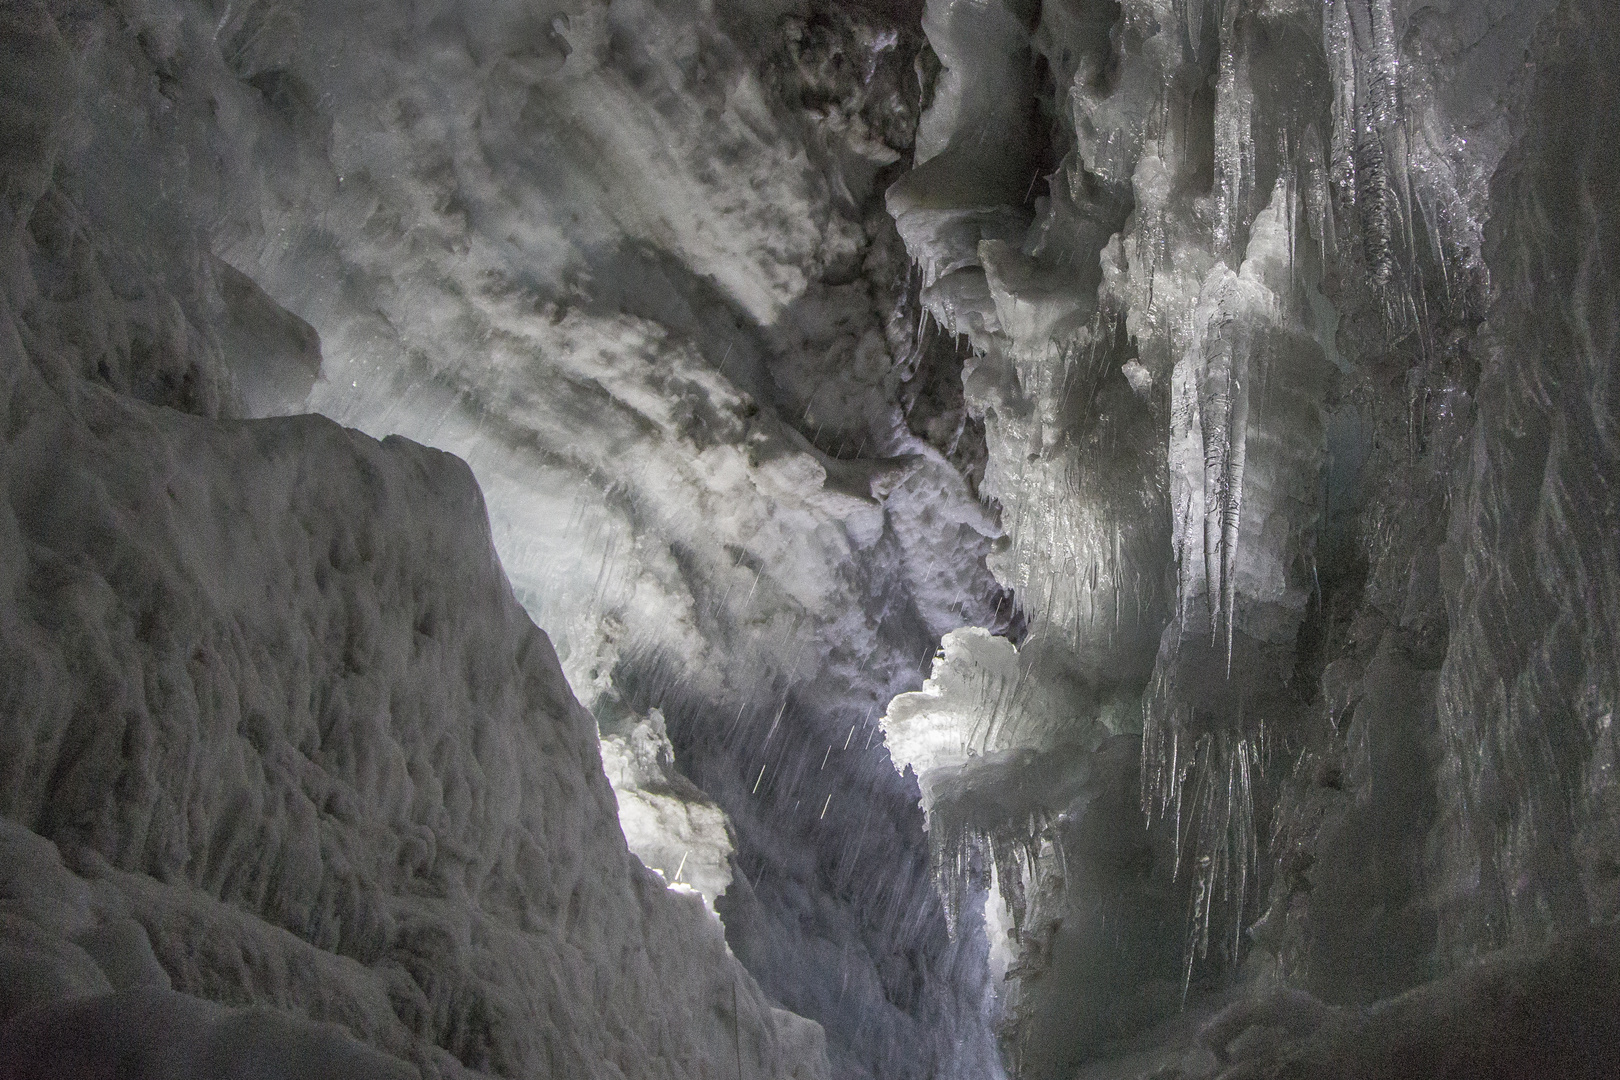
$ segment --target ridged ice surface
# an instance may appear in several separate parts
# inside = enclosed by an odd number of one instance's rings
[[[1615,487],[1620,461],[1620,398],[1615,387],[1620,308],[1614,253],[1620,242],[1620,153],[1595,128],[1620,95],[1612,60],[1620,39],[1614,26],[1588,13],[1560,15],[1546,32],[1548,59],[1528,104],[1524,132],[1493,181],[1485,250],[1495,284],[1475,401],[1477,421],[1466,448],[1438,570],[1450,627],[1450,644],[1439,673],[1438,714],[1452,888],[1444,907],[1457,917],[1443,937],[1456,949],[1478,949],[1506,941],[1536,940],[1572,924],[1620,913],[1620,874],[1616,873],[1615,709],[1620,705],[1620,577],[1620,514]]]
[[[1092,1003],[1147,993],[1169,970],[1117,930],[1104,956],[1139,959],[1137,971],[1080,991],[1076,964],[1099,963],[1060,944],[1104,900],[1148,889],[1181,907],[1173,980],[1187,1004],[1252,980],[1278,980],[1335,1002],[1363,1002],[1394,993],[1491,949],[1566,932],[1613,913],[1614,513],[1616,293],[1612,141],[1591,135],[1613,94],[1614,16],[1596,4],[1322,2],[1131,1],[1000,7],[1024,24],[1041,79],[1022,114],[999,97],[1017,76],[961,61],[949,100],[923,122],[947,148],[998,138],[957,122],[999,104],[1041,149],[1023,182],[994,187],[996,148],[959,166],[974,185],[919,167],[889,194],[936,319],[972,342],[964,383],[988,439],[984,489],[999,500],[1009,539],[988,564],[1015,591],[1041,659],[1010,642],[974,646],[1011,673],[947,647],[925,694],[897,698],[887,721],[898,754],[919,770],[931,825],[963,832],[939,865],[949,890],[984,886],[991,851],[1017,939],[1002,1047],[1022,1076],[1062,1076],[1096,1054],[1100,1038],[1152,1017],[1099,1022]],[[1077,859],[1063,841],[1099,765],[1032,739],[1013,798],[983,732],[1066,729],[1078,741],[1123,698],[1139,704],[1141,750],[1135,787],[1151,852],[1122,879],[1106,858]],[[935,0],[926,25],[942,64],[973,53],[950,0]],[[1044,1007],[1066,995],[1071,1024],[1055,1031]],[[975,795],[940,793],[979,769]]]
[[[730,943],[778,1003],[825,1019],[840,1076],[970,1074],[992,1057],[981,961],[949,940],[907,785],[891,771],[872,722],[892,695],[919,686],[936,636],[967,622],[992,622],[1004,594],[982,563],[999,526],[973,492],[978,441],[952,384],[951,355],[914,351],[917,315],[902,246],[877,192],[913,149],[920,33],[883,15],[690,2],[339,4],[162,0],[125,7],[44,0],[16,7],[4,73],[10,122],[40,136],[41,196],[26,221],[49,269],[51,315],[85,376],[126,393],[239,415],[315,411],[378,438],[398,434],[466,460],[486,499],[493,542],[518,599],[551,637],[570,685],[610,740],[626,830],[647,862],[727,910]],[[655,708],[666,718],[672,761],[632,744]],[[120,354],[117,331],[139,342]]]
[[[572,696],[548,641],[518,605],[493,553],[482,498],[464,462],[398,438],[380,442],[316,416],[231,422],[138,401],[78,376],[28,288],[8,290],[0,343],[5,415],[0,622],[0,974],[0,1056],[15,1075],[254,1076],[717,1076],[733,1071],[806,1080],[829,1075],[820,1027],[769,1004],[697,898],[677,896],[625,851],[592,720]]]

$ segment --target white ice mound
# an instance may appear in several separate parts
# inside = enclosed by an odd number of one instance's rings
[[[889,704],[881,723],[884,739],[896,769],[912,768],[920,780],[925,808],[930,804],[930,788],[925,779],[941,768],[962,765],[980,744],[986,706],[1010,688],[1017,676],[1017,649],[1009,640],[991,635],[988,630],[972,627],[945,634],[931,674],[921,690],[896,696]]]
[[[880,725],[896,769],[912,768],[918,777],[925,811],[931,809],[942,780],[958,781],[974,764],[997,765],[1012,751],[1047,751],[1060,747],[1091,751],[1110,735],[1129,729],[1137,722],[1134,705],[1091,687],[1075,667],[1072,655],[1063,644],[1032,638],[1022,649],[983,628],[969,627],[946,633],[928,679],[921,690],[892,698]]]
[[[0,972],[30,971],[35,983],[0,994],[20,1048],[52,1045],[49,1016],[110,1030],[107,1046],[136,1045],[147,1012],[215,1043],[231,1025],[301,1046],[298,1022],[336,1023],[375,1052],[417,1065],[425,1074],[596,1077],[826,1076],[820,1027],[774,1009],[727,950],[718,924],[628,857],[590,718],[571,696],[550,644],[516,602],[492,550],[484,503],[468,468],[456,458],[394,437],[381,443],[317,417],[219,422],[146,405],[69,375],[61,358],[33,356],[10,315],[0,321],[0,480],[0,809],[13,858],[0,858]],[[51,1003],[146,987],[140,1009]],[[194,997],[272,1011],[224,1015]]]
[[[617,799],[619,821],[630,850],[648,867],[654,869],[675,889],[689,888],[699,894],[712,913],[715,901],[731,883],[730,858],[734,849],[725,812],[676,770],[663,715],[656,707],[622,733],[603,734],[601,741],[602,764]]]

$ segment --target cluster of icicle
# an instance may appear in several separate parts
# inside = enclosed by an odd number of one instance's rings
[[[1001,904],[1010,917],[1014,935],[1022,935],[1027,920],[1039,857],[1047,841],[1062,859],[1062,844],[1052,823],[1041,813],[1033,813],[1027,820],[986,829],[983,824],[947,812],[930,821],[930,854],[938,890],[952,937],[960,933],[962,914],[990,888],[997,889]]]
[[[1339,305],[1380,316],[1390,339],[1433,339],[1440,312],[1478,298],[1480,187],[1436,112],[1422,66],[1403,68],[1394,0],[1326,0],[1309,4],[1232,0],[1126,0],[1117,77],[1077,79],[1070,96],[1080,167],[1067,165],[1051,192],[1074,216],[1037,216],[1043,230],[1098,217],[1106,200],[1131,193],[1130,219],[1101,252],[1102,285],[1090,325],[1077,332],[1022,317],[1051,298],[996,295],[996,325],[959,326],[949,310],[938,318],[996,364],[1012,365],[1018,399],[986,425],[991,449],[983,490],[1000,501],[1010,546],[990,559],[997,578],[1017,591],[1032,637],[1065,637],[1090,673],[1124,681],[1145,676],[1157,627],[1168,619],[1144,702],[1141,799],[1147,817],[1174,820],[1178,873],[1192,873],[1188,966],[1221,939],[1239,954],[1259,856],[1253,816],[1266,758],[1267,695],[1275,703],[1304,612],[1318,506],[1326,373],[1337,360],[1337,311],[1321,290],[1333,278]],[[1087,408],[1103,379],[1123,369],[1136,394],[1169,407],[1162,477],[1123,467],[1109,440],[1135,431],[1110,408]],[[985,702],[972,738],[980,753],[1005,746],[1027,704],[1006,686]],[[945,894],[959,898],[974,873],[976,840],[948,829],[935,834]],[[1019,288],[989,239],[979,247],[993,291]],[[1159,570],[1165,494],[1176,577],[1171,599]],[[919,224],[907,241],[930,281],[943,272]],[[1191,130],[1212,118],[1202,110],[1206,84],[1214,94],[1211,145]],[[1301,75],[1280,75],[1280,48],[1299,50]],[[1023,837],[1036,837],[1039,823],[1020,823]]]
[[[990,883],[989,861],[993,861],[1002,899],[1017,928],[1022,925],[1027,884],[1032,881],[1043,841],[1056,838],[1053,824],[1037,793],[1000,791],[989,802],[979,802],[971,775],[976,766],[1001,764],[1011,750],[1046,746],[1065,736],[1074,738],[1071,715],[1054,698],[1053,687],[1041,676],[1039,650],[1016,651],[1009,643],[970,628],[949,636],[923,692],[896,698],[883,722],[891,752],[919,771],[927,813],[931,861],[950,930],[955,935],[962,912]],[[924,757],[900,726],[909,701],[925,701],[936,694],[935,724],[942,715],[956,720],[955,745],[937,756]],[[1093,726],[1094,741],[1101,731]]]
[[[1158,568],[1141,563],[1133,553],[1141,546],[1138,535],[1155,527],[1150,515],[1145,515],[1141,497],[1097,461],[1113,454],[1114,419],[1103,415],[1091,436],[1099,445],[1096,452],[1037,454],[1011,462],[992,462],[996,472],[991,484],[1002,506],[1002,519],[1012,546],[995,558],[997,577],[1017,591],[1030,635],[1053,631],[1073,642],[1096,641],[1105,653],[1114,650],[1117,636],[1138,632],[1162,605]],[[1102,312],[1077,340],[1057,351],[1056,363],[1019,372],[1028,396],[1056,406],[1047,424],[1059,430],[1073,402],[1091,400],[1101,379],[1118,363],[1120,321]],[[1043,434],[1037,429],[1029,440],[1039,446]]]
[[[1255,823],[1255,786],[1266,764],[1266,731],[1263,722],[1253,737],[1224,729],[1191,733],[1183,723],[1161,722],[1148,725],[1143,734],[1143,809],[1150,819],[1160,815],[1172,828],[1176,874],[1189,864],[1194,875],[1183,949],[1183,993],[1190,987],[1194,963],[1208,956],[1212,924],[1218,912],[1225,912],[1232,957],[1241,954],[1246,926],[1245,907],[1251,882],[1255,879],[1259,849]]]
[[[1145,281],[1147,313],[1132,328],[1158,333],[1175,361],[1171,389],[1171,436],[1192,446],[1179,476],[1172,444],[1172,512],[1179,573],[1176,621],[1145,699],[1141,797],[1145,814],[1173,820],[1179,872],[1193,872],[1187,955],[1188,968],[1209,949],[1212,917],[1224,909],[1235,958],[1242,944],[1247,894],[1255,878],[1254,790],[1264,758],[1262,717],[1194,717],[1198,687],[1175,687],[1179,634],[1206,627],[1213,645],[1224,645],[1227,679],[1246,677],[1232,671],[1233,634],[1241,618],[1239,576],[1252,422],[1266,391],[1268,320],[1249,317],[1222,297],[1241,287],[1236,272],[1266,216],[1284,230],[1291,274],[1298,243],[1314,242],[1322,263],[1361,277],[1392,333],[1423,326],[1430,313],[1419,264],[1439,268],[1443,289],[1451,286],[1444,269],[1478,250],[1443,154],[1427,143],[1415,147],[1403,87],[1392,0],[1324,0],[1320,31],[1331,84],[1331,130],[1325,142],[1314,123],[1261,131],[1247,45],[1239,20],[1248,6],[1241,0],[1174,0],[1186,60],[1210,55],[1203,35],[1216,31],[1212,254],[1216,262],[1197,297],[1153,297],[1151,282],[1171,251],[1169,215],[1150,198],[1139,204],[1136,234],[1127,238],[1134,276]],[[1275,154],[1277,183],[1265,192],[1256,157]],[[1138,168],[1138,192],[1144,188],[1152,169]],[[1423,229],[1429,248],[1419,251],[1417,229]]]

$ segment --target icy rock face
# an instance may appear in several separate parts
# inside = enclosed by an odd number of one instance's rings
[[[1615,389],[1620,291],[1614,268],[1620,237],[1620,159],[1613,142],[1586,136],[1620,100],[1613,59],[1620,50],[1620,26],[1599,5],[1573,4],[1559,11],[1538,33],[1535,82],[1512,149],[1493,179],[1485,251],[1495,287],[1483,344],[1474,426],[1436,571],[1450,627],[1449,647],[1439,673],[1438,713],[1448,853],[1454,863],[1445,942],[1458,951],[1537,939],[1586,919],[1608,919],[1620,912],[1614,714],[1620,699],[1620,610],[1617,606],[1620,509],[1612,484],[1620,458],[1620,399]]]
[[[590,717],[575,703],[549,644],[516,602],[493,554],[480,493],[462,462],[397,438],[380,443],[317,417],[226,423],[142,403],[75,374],[70,351],[13,315],[4,326],[5,491],[0,745],[7,992],[6,1063],[24,1077],[62,1064],[61,1025],[74,1025],[87,1074],[123,1061],[152,1075],[215,1075],[251,1064],[267,1075],[459,1075],[826,1076],[820,1028],[772,1006],[734,959],[698,901],[673,895],[625,851]],[[6,295],[8,310],[38,314],[38,288]],[[28,269],[14,234],[8,267]],[[183,994],[255,1009],[227,1011]]]
[[[1480,952],[1565,931],[1610,912],[1611,783],[1613,491],[1597,477],[1611,459],[1614,282],[1608,166],[1584,133],[1614,91],[1597,56],[1614,57],[1613,13],[1582,3],[1408,5],[1380,0],[988,4],[935,0],[924,23],[954,96],[937,100],[921,124],[939,147],[986,148],[950,170],[920,166],[888,192],[934,319],[972,344],[963,385],[989,449],[981,490],[999,500],[1008,534],[987,563],[1018,596],[1029,640],[951,638],[926,692],[897,699],[888,714],[897,760],[918,770],[933,832],[948,825],[941,876],[963,899],[996,880],[1018,945],[1005,996],[1004,1052],[1021,1076],[1065,1076],[1119,1035],[1228,980],[1283,981],[1335,1002],[1365,1002],[1404,990]],[[1080,859],[1066,841],[1108,764],[1075,751],[1094,725],[1135,731],[1111,702],[1140,703],[1140,781],[1118,775],[1149,819],[1134,863],[1124,829]],[[1098,890],[1167,901],[1182,914],[1119,931],[1099,955],[1138,963],[1087,987],[1075,972],[1109,965],[1062,948],[1065,933],[1096,941]],[[998,742],[1034,730],[1012,799]],[[1179,936],[1178,958],[1153,953],[1149,933]],[[1136,996],[1144,1007],[1104,1016],[1095,1004]]]
[[[551,635],[570,685],[612,739],[660,707],[679,769],[709,794],[701,800],[672,773],[623,800],[647,858],[683,881],[700,870],[723,915],[734,948],[777,1001],[827,1021],[832,1059],[842,1076],[974,1074],[995,1056],[983,1015],[983,956],[948,939],[908,786],[890,770],[874,721],[893,694],[918,687],[937,635],[966,623],[995,624],[1005,595],[981,561],[1001,529],[975,495],[984,451],[954,383],[962,361],[945,348],[912,348],[919,315],[902,245],[876,194],[909,163],[918,102],[916,29],[830,8],[663,2],[332,4],[164,0],[116,5],[61,1],[8,8],[7,115],[32,142],[14,155],[45,309],[31,324],[79,374],[135,396],[215,416],[312,410],[378,437],[396,433],[466,459],[487,498],[493,540],[518,599]]]

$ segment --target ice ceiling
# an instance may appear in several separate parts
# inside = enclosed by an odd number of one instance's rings
[[[22,347],[120,395],[220,419],[318,413],[377,438],[395,435],[457,455],[477,477],[501,568],[593,719],[629,848],[676,889],[699,896],[764,1001],[821,1024],[832,1077],[845,1078],[1163,1076],[1371,1074],[1415,1051],[1510,1071],[1520,1059],[1478,1049],[1542,1006],[1556,1019],[1617,996],[1620,811],[1613,716],[1620,699],[1620,291],[1619,19],[1605,0],[804,0],[327,0],[28,0],[0,8],[11,292]],[[1361,1008],[1406,992],[1375,1024]]]

